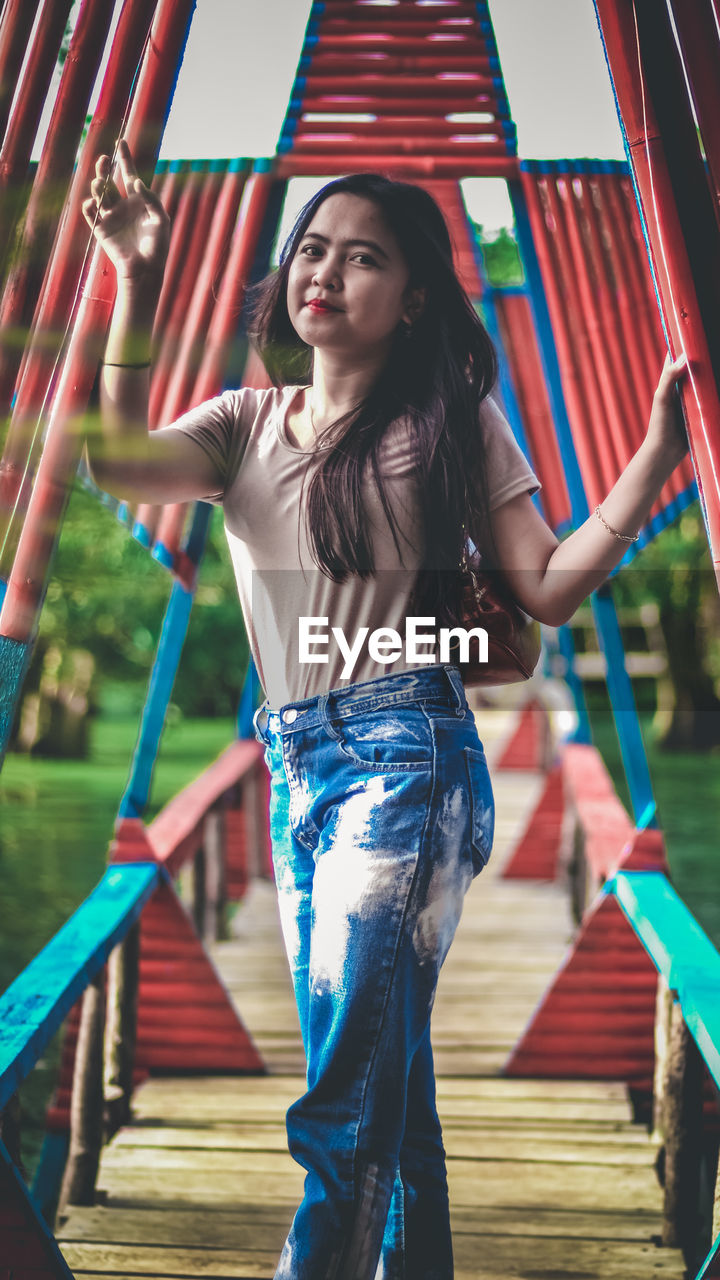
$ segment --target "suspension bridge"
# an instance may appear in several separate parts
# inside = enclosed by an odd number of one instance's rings
[[[461,276],[497,344],[504,412],[542,483],[542,513],[559,535],[583,523],[638,447],[665,349],[688,352],[691,372],[683,399],[691,453],[666,485],[624,566],[699,497],[715,572],[720,558],[720,314],[720,47],[717,0],[594,0],[627,151],[627,161],[520,158],[489,6],[484,0],[325,0],[313,4],[275,155],[261,159],[157,161],[162,135],[193,13],[194,0],[122,0],[116,24],[110,0],[80,0],[40,160],[30,158],[70,15],[71,0],[5,0],[0,16],[0,261],[0,399],[4,421],[0,470],[0,751],[9,749],[71,485],[84,484],[168,573],[168,603],[125,793],[120,797],[107,869],[95,890],[0,998],[0,1277],[271,1275],[299,1192],[298,1171],[283,1151],[283,1109],[302,1089],[302,1060],[277,929],[267,835],[268,780],[250,720],[259,695],[256,673],[248,671],[233,743],[148,823],[151,776],[195,596],[210,506],[131,507],[95,490],[83,464],[80,422],[90,403],[114,298],[114,274],[89,243],[80,208],[96,159],[123,133],[173,221],[170,254],[156,328],[150,419],[158,427],[229,385],[268,385],[245,337],[244,291],[268,270],[288,185],[295,178],[374,168],[427,186],[446,212]],[[498,849],[473,889],[439,997],[434,1033],[448,1150],[458,1276],[720,1276],[717,1164],[720,1069],[720,956],[673,888],[611,588],[607,583],[591,600],[631,800],[621,805],[593,740],[569,627],[547,637],[546,670],[562,671],[575,728],[568,738],[545,702],[541,677],[513,709],[477,708],[494,762],[500,814]],[[491,285],[459,184],[467,176],[503,178],[510,194],[525,282],[513,288]],[[62,1025],[62,1061],[34,1186],[23,1177],[16,1091]],[[239,903],[233,937],[225,938],[228,901]],[[100,74],[99,98],[86,130],[88,102]]]

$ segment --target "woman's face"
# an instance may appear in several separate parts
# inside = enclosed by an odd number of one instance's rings
[[[287,302],[289,315],[296,332],[309,346],[362,360],[386,355],[400,322],[411,322],[419,307],[419,291],[409,289],[409,269],[394,235],[387,226],[379,208],[371,199],[344,192],[329,196],[316,211],[292,259],[288,275]]]

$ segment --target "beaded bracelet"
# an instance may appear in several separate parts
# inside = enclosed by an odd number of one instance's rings
[[[632,544],[638,540],[640,534],[630,535],[626,535],[617,531],[607,522],[602,513],[599,504],[595,509],[594,514],[608,531],[618,540]]]
[[[142,369],[151,367],[151,361],[137,362],[136,363],[130,362],[112,362],[105,360],[101,360],[101,365],[108,367],[113,367],[133,369]]]

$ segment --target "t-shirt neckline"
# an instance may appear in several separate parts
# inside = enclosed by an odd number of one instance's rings
[[[302,455],[307,455],[316,453],[316,448],[304,448],[291,442],[287,433],[287,417],[291,407],[300,391],[307,391],[307,385],[293,385],[290,389],[290,394],[286,399],[281,412],[277,417],[276,428],[276,433],[281,444],[290,451]]]

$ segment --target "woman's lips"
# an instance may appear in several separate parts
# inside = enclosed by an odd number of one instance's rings
[[[339,308],[337,308],[328,303],[315,299],[313,299],[306,303],[306,307],[311,310],[320,314],[325,313],[335,313],[339,311]]]

